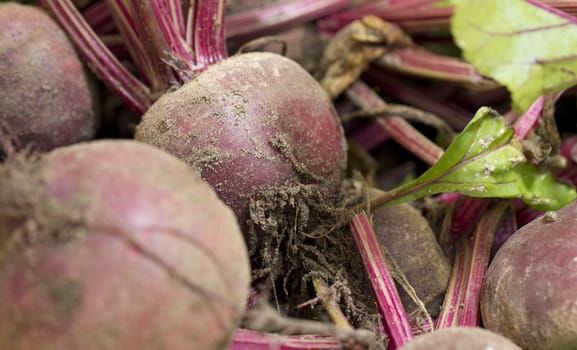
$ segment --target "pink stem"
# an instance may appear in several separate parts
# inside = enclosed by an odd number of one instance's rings
[[[374,230],[366,213],[362,212],[353,217],[350,224],[356,243],[362,257],[363,263],[368,274],[370,283],[375,296],[378,308],[387,334],[390,340],[389,349],[394,350],[400,347],[412,339],[412,331],[406,313],[402,304],[392,277],[390,273],[380,246],[377,240]]]
[[[470,64],[463,60],[433,53],[425,50],[410,48],[400,48],[389,51],[374,63],[380,66],[406,73],[429,78],[468,84],[479,87],[493,87],[498,85],[496,83],[478,73],[476,69]]]
[[[195,4],[195,30],[193,38],[194,50],[196,57],[196,64],[204,68],[221,60],[227,57],[224,32],[224,23],[226,0],[197,0],[192,2]]]
[[[134,62],[150,86],[148,89],[130,73],[124,67],[112,54],[84,20],[69,0],[44,0],[73,39],[89,64],[109,87],[140,114],[144,113],[155,99],[171,88],[180,85],[190,78],[193,74],[226,57],[223,24],[225,0],[199,0],[191,2],[193,16],[188,16],[195,18],[191,40],[194,46],[194,51],[186,43],[184,17],[179,0],[107,0],[110,11],[123,37],[126,45]]]
[[[155,62],[154,58],[150,53],[149,49],[146,45],[148,35],[147,35],[143,25],[142,20],[138,20],[135,7],[137,5],[131,0],[105,0],[111,16],[123,38],[123,42],[136,68],[147,84],[150,86],[152,91],[158,91],[161,84],[162,79],[159,72],[159,65]]]
[[[454,259],[453,266],[449,283],[443,304],[435,326],[435,330],[457,326],[458,322],[458,315],[463,296],[463,291],[466,275],[469,268],[470,259],[466,259],[470,254],[470,244],[466,243],[457,245],[456,253]]]
[[[159,0],[152,0],[151,4],[156,20],[167,44],[170,48],[171,52],[182,60],[182,64],[186,62],[189,69],[194,70],[196,60],[189,45],[185,40],[184,33],[184,28],[185,24],[180,4],[180,1],[173,1]]]
[[[361,147],[365,150],[369,152],[373,150],[378,146],[385,141],[390,138],[389,136],[383,129],[379,124],[372,121],[367,122],[369,123],[363,123],[360,127],[353,130],[349,132],[349,138],[355,142]]]
[[[548,1],[546,1],[540,0],[542,1],[530,0],[524,0],[527,2],[531,4],[536,7],[540,8],[548,12],[564,18],[568,20],[574,24],[577,24],[577,18],[559,9],[553,7],[547,4],[544,3]]]
[[[474,226],[486,210],[491,200],[483,198],[476,198],[465,196],[460,196],[455,208],[451,222],[451,226],[449,230],[449,238],[452,242],[455,241],[464,235],[471,232]]]
[[[364,80],[379,87],[383,92],[407,104],[417,107],[435,114],[444,119],[450,124],[458,130],[462,130],[472,118],[472,113],[449,101],[436,99],[405,82],[399,79],[393,77],[380,69],[372,69],[365,76]]]
[[[453,6],[448,6],[438,7],[429,5],[435,1],[427,0],[391,0],[387,1],[376,1],[362,6],[358,6],[349,10],[329,16],[321,20],[319,24],[319,28],[324,31],[335,32],[345,26],[352,21],[369,14],[377,16],[387,21],[395,23],[401,26],[404,30],[412,32],[448,28],[450,24],[450,19],[453,13]],[[577,14],[577,7],[574,0],[528,0],[528,2],[575,22],[577,21],[573,16]],[[421,3],[421,6],[408,6],[412,3]]]
[[[439,159],[443,152],[441,148],[427,138],[402,118],[394,116],[384,116],[377,119],[377,123],[397,142],[428,164],[434,164]],[[362,81],[356,81],[347,91],[347,96],[356,104],[360,107],[367,110],[377,109],[385,105],[381,98]]]
[[[459,314],[459,318],[458,325],[475,327],[479,326],[480,320],[479,306],[480,300],[480,291],[489,263],[492,246],[495,232],[508,204],[504,202],[495,207],[485,214],[479,223],[473,237],[473,249],[471,253],[471,259],[470,270],[467,276],[465,292],[463,302],[463,306]]]
[[[543,110],[544,102],[544,96],[541,96],[534,101],[528,109],[522,116],[518,118],[514,125],[515,135],[523,139],[535,128]]]
[[[129,106],[139,113],[145,112],[152,103],[152,98],[149,89],[141,82],[137,79],[124,67],[101,41],[78,12],[70,0],[43,0],[43,2],[52,11],[63,28],[65,29],[80,52],[85,58],[88,65],[106,85],[110,88]]]
[[[456,202],[461,196],[462,195],[458,192],[447,192],[439,194],[437,198],[443,202],[448,203],[448,204]]]
[[[294,0],[289,2],[274,3],[265,7],[257,8],[229,15],[225,19],[227,38],[233,38],[242,37],[246,39],[260,36],[272,33],[281,29],[290,27],[325,16],[349,6],[350,0]]]
[[[519,138],[524,139],[526,138],[530,131],[534,130],[536,127],[543,111],[545,99],[545,96],[541,96],[536,99],[522,116],[517,119],[514,125],[515,133]],[[564,90],[551,94],[551,96],[555,102],[558,100],[564,92]]]
[[[105,34],[109,34],[113,32],[117,29],[105,2],[101,1],[102,2],[96,2],[90,5],[82,11],[82,14],[91,28],[100,35]]]
[[[319,30],[329,32],[336,32],[351,22],[367,15],[375,15],[387,21],[395,23],[401,26],[404,30],[413,31],[419,31],[437,28],[444,28],[448,27],[450,16],[452,13],[452,7],[438,7],[428,6],[434,1],[428,0],[398,0],[394,1],[376,1],[350,9],[350,10],[331,15],[319,21]]]
[[[510,202],[503,201],[498,203],[487,211],[480,220],[473,235],[473,240],[463,237],[459,242],[449,286],[437,325],[437,329],[452,326],[461,326],[478,327],[480,322],[479,305],[481,285],[488,267],[495,232],[507,207]]]

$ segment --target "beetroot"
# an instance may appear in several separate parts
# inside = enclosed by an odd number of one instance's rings
[[[0,167],[0,205],[3,209],[0,220],[0,272],[0,348],[13,350],[110,349],[225,349],[237,325],[248,295],[249,271],[247,251],[232,211],[221,202],[207,184],[185,164],[158,149],[133,141],[99,141],[60,148],[34,162],[12,162]]]
[[[225,0],[202,0],[191,2],[187,12],[182,12],[182,3],[178,0],[133,2],[112,1],[110,9],[137,71],[142,74],[142,79],[137,78],[120,63],[86,23],[72,20],[80,14],[68,2],[45,0],[47,4],[76,43],[97,75],[129,106],[143,115],[135,135],[136,139],[166,150],[200,171],[203,178],[214,187],[221,199],[233,208],[243,226],[248,218],[249,200],[258,196],[264,189],[303,184],[314,184],[329,195],[338,193],[346,164],[346,142],[341,125],[331,101],[316,80],[294,61],[272,53],[252,53],[228,57],[225,46],[224,21]]]
[[[557,211],[554,219],[539,218],[520,228],[498,251],[487,272],[481,296],[481,309],[483,321],[486,327],[508,337],[525,349],[573,349],[577,347],[577,268],[577,201]]]
[[[30,143],[39,149],[46,150],[92,138],[97,130],[97,116],[93,82],[85,72],[81,63],[66,35],[52,19],[39,8],[13,3],[0,3],[0,126],[6,129],[6,134],[15,139],[18,149]],[[5,144],[7,135],[0,134],[0,140]]]
[[[373,225],[381,246],[385,247],[390,255],[416,292],[418,297],[424,302],[430,314],[435,317],[438,315],[447,287],[451,270],[448,259],[438,243],[435,234],[424,217],[410,205],[405,203],[400,205],[379,207],[373,210]],[[418,314],[420,309],[402,288],[398,288],[400,296],[408,314]]]
[[[346,158],[346,145],[341,126],[329,98],[316,81],[298,64],[282,56],[270,53],[248,53],[229,58],[209,67],[195,78],[174,92],[165,94],[145,113],[136,133],[136,139],[164,149],[201,171],[202,177],[211,184],[222,199],[233,208],[241,222],[248,219],[248,201],[265,188],[298,183],[319,183],[336,193],[343,178]]]
[[[511,341],[499,335],[484,329],[471,327],[452,327],[443,329],[414,338],[412,341],[399,348],[399,350],[430,350],[434,349],[451,350],[522,350]]]

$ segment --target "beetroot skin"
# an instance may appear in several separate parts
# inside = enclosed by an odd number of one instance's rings
[[[59,148],[41,158],[34,173],[38,180],[22,185],[23,176],[9,176],[18,173],[13,166],[0,167],[2,206],[11,210],[12,220],[0,221],[0,228],[10,228],[1,235],[12,232],[0,253],[0,350],[60,350],[65,349],[102,350],[154,350],[225,349],[238,323],[247,298],[250,278],[248,258],[242,235],[232,211],[221,202],[210,187],[185,164],[158,149],[133,141],[98,141]],[[28,209],[19,219],[14,216],[22,205],[22,195],[10,202],[11,188],[27,194]],[[20,239],[15,234],[26,234],[27,239],[19,245],[6,243]],[[7,188],[10,180],[21,185]]]
[[[97,128],[97,116],[94,83],[86,73],[81,62],[67,36],[51,18],[39,8],[15,3],[0,3],[0,127],[6,129],[4,133],[0,133],[0,141],[5,141],[6,136],[16,139],[16,147],[20,148],[31,142],[39,150],[49,150],[55,147],[90,139],[94,136]]]
[[[481,313],[485,327],[508,337],[527,350],[560,350],[577,348],[577,201],[557,211],[553,219],[539,218],[520,228],[498,251],[487,272],[481,295]]]
[[[491,350],[523,350],[506,338],[500,335],[481,328],[469,327],[450,327],[422,335],[415,338],[411,341],[398,349],[401,350]]]
[[[145,113],[136,133],[137,139],[166,150],[200,171],[203,178],[213,186],[218,194],[235,212],[242,224],[248,217],[248,204],[250,199],[266,188],[299,183],[313,183],[325,186],[332,192],[337,192],[343,178],[346,160],[346,144],[342,128],[331,101],[316,81],[294,61],[272,53],[249,53],[231,57],[209,67],[195,78],[174,92],[165,94]]]

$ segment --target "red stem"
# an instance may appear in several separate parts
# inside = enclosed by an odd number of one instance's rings
[[[407,104],[417,107],[435,114],[446,120],[450,125],[459,130],[462,130],[472,118],[472,113],[447,100],[439,100],[434,98],[400,79],[394,78],[381,69],[372,69],[364,76],[367,83],[378,86],[383,92]]]
[[[522,116],[518,118],[514,125],[515,135],[522,139],[523,139],[535,128],[543,110],[545,97],[541,96],[536,99]]]
[[[224,32],[224,18],[225,14],[226,0],[197,0],[192,2],[195,4],[195,16],[196,20],[194,42],[194,51],[196,55],[196,63],[204,68],[209,65],[213,64],[227,57]]]
[[[151,88],[151,90],[157,90],[156,87],[161,85],[159,81],[162,81],[158,72],[158,67],[145,44],[147,35],[142,22],[136,18],[136,4],[131,0],[105,0],[111,16],[123,38],[123,42],[128,51],[130,56],[138,71],[143,79]]]
[[[353,217],[350,224],[356,243],[361,255],[365,269],[368,274],[370,284],[375,296],[377,304],[385,329],[390,341],[389,346],[389,350],[395,350],[412,339],[412,334],[411,327],[394,282],[386,262],[382,251],[371,223],[366,213],[362,212]]]
[[[451,242],[453,242],[472,231],[474,227],[488,207],[490,200],[485,198],[475,198],[467,196],[460,196],[456,204],[451,222],[451,226],[449,230],[448,237]]]
[[[509,205],[509,201],[501,201],[487,211],[479,222],[471,240],[464,236],[459,242],[449,286],[436,328],[438,329],[451,326],[464,326],[475,327],[479,326],[480,320],[479,305],[481,285],[488,267],[495,232],[505,211]]]
[[[423,135],[405,120],[399,117],[386,115],[377,119],[377,123],[397,142],[428,164],[435,164],[444,151],[438,146]],[[377,94],[373,91],[363,82],[359,80],[352,85],[346,92],[347,96],[356,104],[360,107],[367,110],[377,109],[385,104]]]
[[[151,5],[157,22],[172,53],[178,56],[183,62],[188,62],[191,67],[195,61],[195,58],[191,51],[192,51],[186,42],[184,36],[185,31],[184,28],[185,24],[184,19],[179,1],[173,1],[159,0],[152,0]]]
[[[460,306],[463,300],[463,291],[466,275],[469,268],[470,259],[466,259],[470,254],[470,244],[464,243],[457,246],[450,278],[443,305],[435,326],[436,330],[444,328],[453,327],[458,325],[458,315]]]
[[[130,107],[139,113],[146,111],[152,102],[150,90],[141,82],[137,79],[126,69],[102,42],[79,13],[70,0],[43,0],[43,2],[52,11],[59,22],[71,38],[80,52],[85,58],[88,65],[95,73],[109,87]]]
[[[82,14],[91,28],[100,35],[113,33],[117,29],[105,2],[101,1],[90,4],[87,8],[82,11]]]
[[[385,20],[399,25],[405,30],[411,32],[448,28],[450,24],[450,19],[453,13],[453,6],[438,7],[429,5],[434,1],[428,0],[390,0],[388,1],[375,1],[363,6],[358,6],[347,11],[328,16],[319,22],[319,28],[324,31],[331,32],[335,32],[345,26],[352,21],[369,14],[377,16]],[[526,0],[531,4],[539,7],[568,19],[573,22],[577,22],[574,16],[577,15],[577,7],[574,0]],[[421,6],[404,6],[405,1],[409,5],[414,2],[421,3]]]
[[[181,85],[195,73],[220,60],[226,58],[223,24],[225,0],[199,0],[190,2],[191,8],[187,23],[195,23],[190,38],[194,50],[190,48],[186,40],[184,17],[179,0],[108,0],[109,10],[117,25],[134,62],[148,84],[148,88],[131,74],[115,57],[98,37],[69,0],[44,0],[45,4],[49,7],[85,57],[88,64],[110,89],[116,93],[130,106],[140,114],[144,113],[153,102],[157,98],[169,89]]]
[[[353,141],[366,151],[371,152],[378,146],[390,138],[390,137],[383,129],[379,124],[373,121],[367,121],[367,123],[363,123],[360,127],[356,128],[353,130],[347,130],[348,138]]]
[[[529,133],[536,128],[539,119],[543,111],[545,101],[545,97],[544,95],[537,98],[531,105],[523,115],[517,119],[514,125],[515,135],[522,139],[525,139]],[[565,90],[564,90],[551,94],[551,98],[556,102],[561,96]]]
[[[377,60],[375,63],[380,66],[406,73],[424,77],[467,84],[482,89],[497,87],[496,83],[478,73],[476,69],[470,64],[464,60],[437,54],[424,50],[412,48],[401,48],[387,51],[387,53]]]
[[[489,264],[490,256],[495,232],[508,204],[503,202],[490,210],[481,220],[474,234],[473,247],[471,254],[470,270],[467,276],[466,285],[462,307],[459,316],[458,325],[476,327],[480,325],[480,315],[479,308],[481,287]]]
[[[295,0],[287,2],[274,3],[265,7],[257,8],[229,15],[225,20],[227,35],[228,38],[236,38],[241,37],[245,39],[257,37],[277,31],[281,29],[290,27],[328,15],[349,6],[351,0]]]
[[[452,14],[452,7],[445,6],[445,7],[422,6],[417,8],[401,8],[391,11],[386,11],[382,10],[375,13],[375,15],[380,17],[384,20],[398,24],[403,29],[408,32],[419,32],[442,28],[447,28]]]
[[[329,16],[319,21],[319,30],[329,32],[336,32],[351,22],[367,15],[375,15],[387,21],[395,23],[401,26],[404,30],[411,31],[419,31],[431,29],[447,27],[452,13],[452,7],[437,7],[429,6],[432,0],[395,0],[393,1],[377,1]]]

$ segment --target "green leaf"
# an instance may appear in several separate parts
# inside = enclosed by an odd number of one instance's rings
[[[466,60],[475,66],[481,73],[489,76],[508,88],[512,95],[514,108],[518,112],[524,112],[535,99],[541,95],[558,91],[577,83],[577,19],[564,13],[541,4],[533,0],[452,0],[455,8],[451,21],[451,31]]]
[[[572,186],[559,182],[550,174],[530,163],[523,154],[520,141],[515,137],[513,128],[507,126],[503,118],[490,108],[481,107],[467,126],[453,141],[436,164],[418,178],[372,201],[371,206],[404,202],[443,192],[458,192],[474,197],[521,198],[529,205],[540,210],[557,210],[577,198],[577,193]]]

